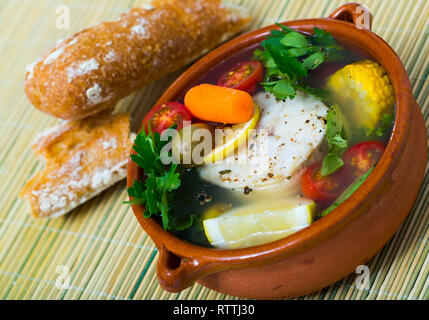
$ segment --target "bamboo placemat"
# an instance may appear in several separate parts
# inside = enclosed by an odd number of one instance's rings
[[[236,299],[196,285],[178,294],[167,293],[160,288],[156,279],[157,249],[139,226],[129,207],[121,204],[126,197],[125,182],[121,182],[66,216],[53,220],[37,221],[30,217],[26,204],[16,196],[29,178],[44,165],[35,158],[30,146],[36,134],[56,124],[57,120],[34,109],[25,97],[23,90],[23,77],[26,64],[32,62],[57,40],[77,31],[105,20],[113,20],[130,7],[145,4],[146,0],[1,0],[0,5],[0,172],[1,179],[0,190],[0,297],[4,299]],[[429,299],[429,293],[429,209],[428,175],[412,212],[402,227],[385,247],[368,264],[370,272],[370,288],[361,289],[356,288],[356,275],[352,275],[322,291],[307,296],[302,299]],[[415,96],[429,125],[429,88],[427,80],[429,69],[429,0],[377,0],[363,2],[375,16],[373,30],[385,39],[399,54],[409,74]],[[284,20],[328,16],[335,8],[348,1],[336,0],[230,0],[249,8],[253,18],[252,29]],[[136,130],[143,116],[169,84],[177,77],[178,72],[126,98],[118,106],[133,115],[132,126]],[[57,29],[55,22],[64,5],[70,10],[70,29]],[[68,290],[60,286],[69,283]]]

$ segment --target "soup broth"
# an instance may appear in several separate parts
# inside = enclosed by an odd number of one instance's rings
[[[202,179],[198,173],[196,167],[187,169],[182,181],[182,184],[175,196],[175,203],[174,214],[179,216],[193,214],[197,217],[191,228],[176,233],[180,238],[205,247],[211,247],[211,246],[205,234],[202,222],[205,213],[211,208],[217,208],[221,213],[238,207],[261,202],[268,203],[284,199],[286,195],[282,192],[276,192],[264,193],[263,195],[253,192],[250,186],[248,191],[241,194],[215,185]],[[260,47],[258,44],[250,47],[243,51],[230,57],[212,69],[198,80],[191,87],[203,83],[207,83],[216,84],[219,77],[238,63],[252,59],[254,51]],[[323,88],[325,84],[326,78],[348,64],[366,58],[349,51],[348,56],[343,60],[336,63],[328,63],[319,69],[312,71],[309,75],[309,81],[316,87]],[[368,137],[360,132],[352,135],[351,145],[366,141]],[[382,135],[377,135],[371,138],[387,144],[391,132],[387,132]],[[292,190],[297,198],[304,197],[300,189]],[[322,211],[330,205],[325,203],[318,205],[318,212]],[[259,85],[255,93],[264,91],[263,86]],[[183,103],[184,94],[178,101]],[[321,216],[316,216],[317,220]],[[350,122],[354,119],[348,119]]]
[[[349,51],[341,52],[341,58],[321,64],[317,59],[318,51],[298,61],[309,70],[305,80],[309,88],[284,76],[287,69],[277,70],[279,62],[273,59],[273,55],[280,59],[275,50],[261,43],[250,47],[224,60],[191,84],[175,102],[193,111],[189,96],[194,87],[201,91],[227,86],[227,95],[236,90],[247,91],[252,97],[255,104],[252,119],[243,124],[223,124],[193,116],[192,123],[198,123],[222,130],[226,128],[245,128],[254,121],[260,127],[266,130],[268,139],[274,147],[265,150],[266,158],[250,153],[246,157],[258,160],[254,168],[248,165],[244,174],[236,164],[209,162],[199,166],[180,166],[181,178],[180,186],[172,196],[171,214],[177,221],[193,219],[189,228],[169,230],[186,241],[202,246],[220,248],[237,248],[273,241],[297,231],[328,214],[346,199],[362,184],[382,155],[391,135],[394,117],[393,94],[389,80],[382,67],[363,54]],[[219,243],[207,236],[238,238],[237,234],[248,232],[246,244],[232,241]],[[251,137],[247,131],[248,137],[244,145],[247,153],[252,149],[253,144],[262,140],[258,130]],[[303,39],[294,32],[293,46],[282,48],[300,56],[298,49],[310,50],[310,45],[299,48],[293,47]],[[257,78],[255,57],[263,62],[263,76],[250,87],[252,77]],[[237,158],[244,149],[235,147],[235,152],[226,158]],[[326,98],[314,97],[328,91],[330,96]],[[260,54],[264,49],[271,54],[268,58]],[[224,217],[224,226],[217,221],[217,217]],[[222,112],[223,105],[211,107]],[[262,234],[266,234],[262,243],[258,237]],[[261,169],[265,164],[268,171],[262,173]],[[290,229],[282,230],[282,225],[289,225]],[[291,92],[290,83],[297,88]],[[252,216],[255,212],[261,214],[257,217]],[[207,111],[211,114],[215,114],[212,109]]]

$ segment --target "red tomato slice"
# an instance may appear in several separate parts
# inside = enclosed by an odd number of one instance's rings
[[[350,168],[349,173],[350,171],[354,179],[366,172],[379,161],[381,157],[385,150],[385,145],[377,141],[366,141],[355,145],[348,149],[343,156],[343,161],[345,165]]]
[[[153,132],[158,132],[160,135],[165,130],[169,128],[174,125],[177,125],[177,131],[183,127],[183,121],[191,121],[192,115],[185,106],[179,103],[175,102],[167,102],[153,108],[145,117],[142,123],[147,131],[149,123]]]
[[[253,90],[257,83],[261,81],[263,76],[263,65],[258,61],[253,60],[244,62],[238,64],[229,71],[222,75],[219,80],[217,84],[219,86],[227,87],[240,90],[247,91]]]
[[[309,167],[305,172],[302,178],[302,185],[301,183],[302,191],[305,196],[318,202],[326,203],[330,202],[334,200],[344,191],[347,186],[348,181],[345,179],[344,170],[343,168],[328,176],[324,177],[321,175],[320,170],[323,162],[318,162]]]

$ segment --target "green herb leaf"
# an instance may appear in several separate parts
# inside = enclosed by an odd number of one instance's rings
[[[290,32],[297,32],[297,31],[291,28],[285,26],[279,23],[276,23],[276,25],[277,25],[281,28],[283,33],[286,34]]]
[[[306,55],[310,52],[312,51],[310,47],[305,47],[307,48],[293,48],[288,50],[289,54],[290,54],[295,57],[300,57]]]
[[[330,149],[332,147],[331,142],[333,139],[337,134],[341,134],[343,123],[342,124],[343,119],[342,116],[341,111],[338,105],[332,105],[329,110],[327,116],[327,138],[329,145]]]
[[[146,209],[150,215],[159,213],[158,206],[158,193],[157,178],[152,171],[148,176],[145,182],[146,188],[145,192],[146,204]]]
[[[334,148],[339,149],[343,149],[347,148],[348,145],[347,140],[346,140],[338,133],[332,138],[331,143],[331,144]]]
[[[128,195],[134,199],[125,203],[136,205],[145,205],[144,217],[148,218],[154,215],[161,215],[163,228],[167,230],[182,230],[188,227],[192,224],[193,218],[191,215],[187,221],[176,221],[171,215],[173,196],[173,192],[179,188],[181,184],[181,175],[178,171],[178,164],[173,164],[170,166],[164,165],[161,161],[161,154],[163,147],[169,143],[169,141],[164,141],[157,132],[153,132],[149,126],[146,134],[145,127],[136,137],[133,148],[136,152],[131,158],[136,164],[144,170],[146,177],[145,181],[134,181],[133,185],[128,189]]]
[[[289,97],[290,97],[292,100],[296,93],[296,92],[291,83],[286,80],[280,80],[275,83],[275,85],[269,90],[279,99],[285,99]]]
[[[129,196],[134,197],[134,199],[130,201],[124,201],[124,203],[134,205],[142,205],[147,202],[146,201],[146,196],[144,192],[144,186],[142,182],[140,181],[135,180],[132,186],[133,187],[128,188],[128,192]]]
[[[334,37],[328,32],[322,29],[316,27],[315,26],[313,30],[314,35],[311,37],[313,45],[314,44],[316,44],[320,46],[339,46]]]
[[[344,164],[343,160],[342,159],[338,154],[334,153],[328,153],[324,158],[322,164],[321,171],[321,175],[324,177],[333,173],[343,166]]]
[[[273,30],[261,44],[264,50],[257,49],[254,54],[254,58],[263,62],[266,68],[266,78],[263,84],[266,91],[274,94],[278,99],[293,98],[298,90],[312,96],[326,100],[328,99],[328,95],[326,91],[314,88],[307,84],[307,76],[309,70],[314,70],[324,62],[329,61],[337,61],[345,58],[346,50],[337,43],[331,34],[323,30],[315,28],[314,35],[305,35],[285,26],[278,24],[282,30]]]
[[[159,178],[159,180],[158,184],[163,188],[166,190],[170,192],[175,190],[179,188],[181,183],[180,176],[180,174],[176,172],[176,170],[178,165],[176,164],[172,164],[168,173],[165,175]]]
[[[303,77],[307,76],[307,71],[298,60],[297,58],[291,55],[285,50],[281,50],[281,48],[270,43],[268,43],[265,47],[270,54],[279,70],[284,73],[287,74],[290,79],[295,80],[299,78],[299,77]]]
[[[344,164],[341,158],[341,154],[348,146],[347,138],[345,132],[344,125],[345,127],[345,120],[338,105],[332,105],[329,110],[327,116],[327,139],[329,150],[328,154],[325,157],[322,164],[321,173],[322,176],[326,176],[333,173],[343,166]]]
[[[316,52],[308,57],[302,62],[302,66],[307,69],[311,69],[312,70],[316,68],[322,63],[323,63],[325,58],[323,54],[320,52]]]
[[[345,119],[342,114],[341,110],[338,105],[332,105],[329,110],[327,116],[327,137],[328,145],[330,150],[336,148],[343,149],[347,147],[347,141],[345,135],[345,131],[344,127]]]
[[[285,35],[284,35],[280,42],[282,44],[287,47],[302,48],[306,47],[310,44],[309,43],[306,38],[306,36],[298,32],[291,32]]]

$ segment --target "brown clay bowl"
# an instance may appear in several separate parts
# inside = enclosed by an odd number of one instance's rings
[[[297,233],[272,243],[243,249],[220,250],[201,247],[184,241],[167,232],[154,220],[143,218],[144,207],[133,206],[134,213],[143,228],[153,240],[159,250],[157,273],[161,286],[168,291],[177,292],[191,285],[196,281],[209,288],[230,295],[252,298],[280,298],[301,296],[321,289],[345,277],[356,270],[357,266],[365,263],[382,248],[399,228],[410,211],[418,193],[424,175],[427,158],[426,128],[420,110],[413,96],[408,76],[399,58],[388,44],[371,31],[357,28],[362,8],[355,2],[339,8],[327,18],[287,21],[284,25],[305,32],[311,32],[316,27],[329,31],[343,45],[355,50],[360,50],[380,63],[388,73],[394,89],[396,105],[396,117],[393,133],[383,156],[364,184],[350,197],[330,214]],[[156,105],[175,100],[198,78],[227,57],[263,40],[271,30],[280,28],[274,25],[239,36],[205,56],[191,67],[166,90]],[[130,160],[128,171],[128,186],[136,179],[142,179],[144,173]],[[371,18],[370,12],[365,13]]]

